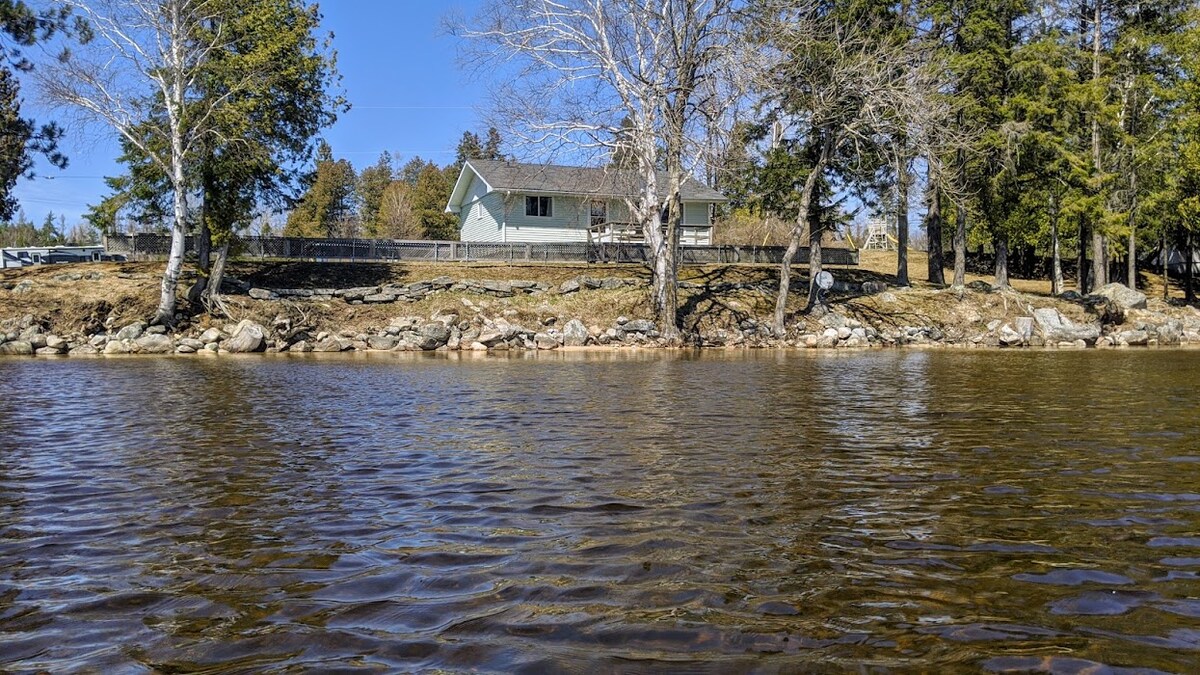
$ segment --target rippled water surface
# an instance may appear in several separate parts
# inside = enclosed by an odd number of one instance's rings
[[[0,671],[431,670],[550,671],[1038,670],[1069,672],[1099,665],[1195,673],[1200,650],[1200,352],[881,352],[841,355],[768,352],[745,354],[564,354],[526,358],[229,358],[0,361]]]

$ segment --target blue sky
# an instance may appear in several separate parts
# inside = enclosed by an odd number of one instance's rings
[[[385,149],[403,160],[419,155],[445,165],[453,159],[456,143],[465,130],[480,130],[485,87],[456,66],[457,41],[442,30],[442,20],[449,12],[473,13],[480,0],[323,0],[324,29],[332,32],[345,94],[354,108],[323,134],[337,157],[347,158],[358,168],[371,165]],[[106,194],[103,178],[123,172],[115,160],[119,149],[114,135],[97,126],[85,132],[69,128],[64,148],[71,162],[63,172],[40,162],[37,179],[20,181],[15,192],[27,216],[39,224],[48,212],[65,215],[69,227]],[[26,83],[24,112],[41,120],[54,118],[37,107],[32,83]]]

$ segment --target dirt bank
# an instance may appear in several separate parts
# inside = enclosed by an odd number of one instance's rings
[[[161,263],[110,263],[0,271],[0,344],[0,352],[56,354],[222,351],[286,351],[370,349],[521,349],[597,345],[663,345],[652,319],[646,269],[633,265],[379,264],[240,262],[231,266],[227,317],[213,317],[181,300],[181,321],[169,330],[137,324],[152,315],[158,295]],[[688,344],[698,346],[860,347],[932,344],[962,346],[1102,346],[1200,343],[1200,311],[1143,297],[1104,298],[1052,297],[1035,291],[1037,282],[1020,282],[1015,290],[994,291],[978,278],[962,292],[928,287],[894,288],[889,277],[866,262],[863,268],[833,269],[837,282],[828,311],[803,314],[805,279],[798,280],[789,307],[789,332],[781,341],[767,329],[774,304],[778,270],[772,266],[724,265],[685,268],[681,271],[680,320]],[[232,340],[247,325],[262,333],[261,339]],[[181,289],[191,284],[186,274]]]

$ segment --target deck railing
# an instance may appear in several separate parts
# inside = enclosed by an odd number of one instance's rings
[[[358,239],[327,239],[246,236],[237,238],[235,257],[244,258],[309,260],[319,262],[390,261],[461,262],[486,261],[580,263],[645,263],[651,259],[649,247],[640,243],[565,242],[561,243],[503,243]],[[781,263],[786,250],[782,247],[726,245],[680,246],[680,261],[684,264]],[[165,259],[170,249],[170,236],[163,234],[116,234],[105,236],[106,252],[135,260]],[[822,259],[826,265],[858,265],[858,252],[852,249],[824,247]],[[808,263],[808,250],[802,248],[792,262]],[[188,236],[185,250],[196,251],[197,236]]]

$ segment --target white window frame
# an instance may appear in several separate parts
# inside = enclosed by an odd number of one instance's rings
[[[525,215],[528,217],[549,218],[553,218],[553,196],[526,195],[525,200]],[[543,205],[545,206],[544,213],[543,212]],[[531,205],[533,211],[531,214]]]

